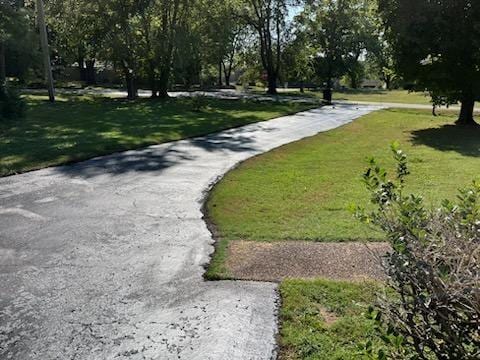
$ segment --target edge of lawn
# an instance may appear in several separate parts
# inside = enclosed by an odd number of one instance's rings
[[[204,265],[205,270],[204,277],[208,281],[231,280],[237,280],[227,269],[226,264],[230,243],[235,240],[223,237],[209,210],[208,205],[216,187],[225,177],[225,176],[239,167],[246,162],[282,147],[309,139],[319,135],[319,133],[292,142],[287,144],[284,144],[272,149],[267,152],[255,155],[236,164],[210,184],[209,188],[205,191],[205,195],[202,201],[202,207],[203,219],[212,235],[214,242],[214,251],[210,256],[210,261]],[[315,242],[348,242],[352,241],[365,242],[376,242],[383,241],[383,239],[374,237],[360,238],[350,239],[346,241],[341,239],[316,239]],[[405,111],[410,108],[400,108],[390,107],[389,110],[400,110]],[[261,242],[267,242],[272,243],[283,240],[261,240]],[[425,111],[427,110],[411,108],[410,110],[419,111]],[[341,128],[349,124],[349,122],[337,128]],[[289,240],[302,240],[300,239],[286,239]],[[249,240],[247,239],[236,239],[239,240]]]
[[[280,148],[286,145],[302,141],[318,136],[319,132],[317,134],[305,137],[287,144],[281,145],[263,153],[255,155],[237,163],[228,169],[224,174],[220,175],[214,180],[211,183],[205,191],[201,201],[201,211],[203,215],[202,218],[211,234],[214,241],[213,245],[214,250],[209,257],[210,261],[205,264],[204,267],[205,271],[203,276],[205,280],[210,281],[233,280],[237,280],[233,275],[229,273],[225,265],[228,254],[229,246],[232,240],[222,237],[217,225],[210,213],[208,207],[212,194],[216,187],[225,177],[225,176],[239,167],[245,162]],[[358,241],[380,241],[375,239],[358,239]],[[341,128],[349,124],[347,122],[336,129]],[[331,242],[341,242],[339,241],[330,241]],[[266,241],[270,243],[275,241]]]
[[[169,140],[162,142],[146,142],[137,146],[127,147],[116,150],[108,150],[104,152],[100,151],[97,155],[81,157],[81,156],[70,159],[46,166],[35,166],[27,170],[9,173],[5,175],[0,174],[0,178],[5,178],[13,176],[25,174],[30,172],[58,167],[66,166],[96,159],[105,156],[111,156],[125,152],[149,148],[149,147],[184,140],[189,140],[214,134],[229,130],[236,129],[249,125],[268,121],[285,116],[289,116],[319,108],[325,105],[322,103],[303,103],[299,102],[298,104],[304,107],[300,110],[294,111],[288,111],[278,117],[274,117],[232,126],[227,126],[223,128],[219,128],[213,131],[202,132],[188,136],[173,140]],[[267,104],[271,102],[276,103],[284,103],[287,104],[296,102],[292,101],[260,100],[245,100],[248,102],[259,102]],[[101,101],[116,101],[120,100],[129,101],[126,99],[119,99],[103,98],[102,96]],[[213,99],[219,101],[227,101],[232,102],[241,100],[223,99]],[[141,98],[134,101],[149,101],[149,98]],[[172,98],[168,100],[174,100],[178,98]],[[222,179],[220,179],[212,185],[214,185]],[[188,100],[191,98],[182,98]]]

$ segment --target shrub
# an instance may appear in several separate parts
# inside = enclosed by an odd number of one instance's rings
[[[195,112],[202,112],[208,105],[208,100],[207,96],[203,95],[193,95],[191,98],[192,110]]]
[[[373,224],[383,229],[393,249],[384,259],[384,267],[388,276],[388,288],[393,289],[394,296],[381,296],[375,316],[383,332],[382,337],[388,345],[390,356],[395,358],[436,359],[479,359],[480,352],[480,183],[474,183],[469,187],[460,191],[456,202],[444,201],[439,209],[427,210],[422,197],[404,194],[405,177],[409,174],[406,155],[394,144],[392,148],[397,165],[395,180],[388,180],[386,171],[379,166],[374,159],[370,159],[370,165],[363,178],[376,210],[369,212],[357,207],[357,216],[365,222]],[[380,349],[383,355],[386,349]]]
[[[0,86],[0,119],[10,119],[22,117],[25,113],[26,105],[25,101],[21,98],[18,92],[11,88],[6,86]]]

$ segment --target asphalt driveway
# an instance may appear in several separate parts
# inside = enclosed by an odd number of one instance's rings
[[[222,175],[238,162],[281,145],[337,127],[378,108],[373,106],[340,105],[335,108],[327,107],[194,139],[180,141],[94,159],[74,165],[52,168],[0,179],[0,359],[270,359],[275,353],[277,287],[270,283],[234,282],[204,282],[202,275],[213,249],[213,240],[202,218],[201,208],[206,191]]]

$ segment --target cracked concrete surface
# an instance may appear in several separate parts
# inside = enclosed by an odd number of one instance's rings
[[[205,192],[214,181],[238,162],[281,145],[337,127],[378,108],[373,106],[340,105],[335,108],[327,107],[190,140],[185,140],[107,156],[68,166],[52,168],[0,179],[0,359],[269,359],[275,356],[277,286],[269,283],[235,282],[205,282],[202,277],[213,248],[213,240],[202,218],[201,208]]]

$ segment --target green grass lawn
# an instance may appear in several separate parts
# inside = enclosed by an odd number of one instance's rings
[[[0,176],[4,176],[40,168],[82,160],[101,155],[204,134],[269,119],[303,110],[312,106],[293,103],[238,101],[207,99],[202,100],[205,106],[200,111],[196,111],[191,99],[173,99],[164,101],[140,100],[134,102],[118,99],[95,98],[86,96],[59,97],[56,104],[47,103],[42,96],[28,96],[28,109],[26,118],[0,123]]]
[[[391,90],[357,89],[359,90],[352,89],[348,90],[339,91],[335,90],[333,93],[333,100],[343,100],[350,101],[371,102],[398,103],[424,105],[431,105],[429,96],[421,92],[409,92],[406,90]],[[309,98],[313,98],[321,100],[323,97],[322,91],[306,91],[302,94],[298,89],[279,89],[279,96],[282,97],[294,96],[296,97],[301,96]],[[253,88],[251,91],[256,94],[265,94],[265,90],[260,88]]]
[[[263,155],[248,160],[231,172],[214,188],[207,205],[210,218],[216,225],[221,240],[244,240],[267,241],[290,240],[334,241],[383,240],[382,235],[354,219],[347,207],[352,203],[363,205],[368,203],[368,195],[361,181],[361,176],[365,169],[367,156],[374,156],[389,169],[394,170],[389,145],[394,141],[398,141],[409,156],[412,174],[408,181],[407,190],[424,196],[429,204],[438,204],[444,198],[453,198],[458,188],[468,185],[472,180],[480,178],[480,129],[454,127],[455,115],[446,113],[434,118],[426,110],[382,110],[368,115],[346,126],[297,142],[282,147]]]
[[[294,360],[298,359],[321,360],[337,360],[372,359],[360,348],[370,340],[373,349],[383,346],[374,328],[374,322],[366,317],[369,306],[375,302],[375,291],[379,289],[379,285],[372,282],[355,283],[320,280],[288,280],[281,283],[280,292],[282,299],[282,307],[280,311],[281,330],[280,351],[280,360]]]
[[[420,92],[410,93],[405,90],[389,90],[391,91],[383,90],[346,90],[348,91],[336,92],[333,93],[333,99],[336,100],[361,101],[368,102],[402,103],[411,104],[415,104],[430,105],[430,97]]]

